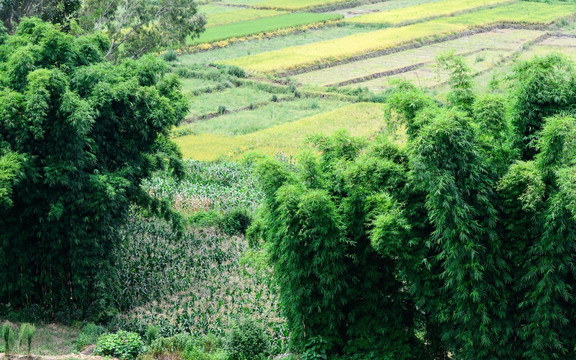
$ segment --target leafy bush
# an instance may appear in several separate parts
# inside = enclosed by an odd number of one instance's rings
[[[227,112],[227,108],[225,106],[221,105],[218,108],[218,113],[221,114],[221,115],[226,113]]]
[[[252,319],[246,318],[241,320],[233,326],[229,332],[226,346],[232,360],[250,360],[263,359],[269,351],[269,339],[261,326]]]
[[[244,208],[237,208],[223,214],[221,222],[221,227],[223,231],[230,235],[236,235],[245,234],[252,221],[252,217],[250,213]]]
[[[138,334],[121,330],[116,333],[101,336],[96,345],[94,352],[97,355],[111,356],[116,357],[122,360],[128,360],[133,359],[143,351],[144,344],[141,338]]]
[[[147,352],[147,354],[155,355],[159,355],[167,353],[182,353],[194,344],[194,339],[189,336],[185,334],[180,334],[170,337],[164,337],[158,338],[151,343],[150,347]]]
[[[81,351],[87,346],[96,343],[99,337],[107,331],[104,327],[96,325],[93,323],[87,323],[83,328],[75,342],[75,347],[77,351]]]
[[[168,62],[172,62],[177,60],[178,55],[176,51],[172,50],[167,50],[163,55],[163,59]]]

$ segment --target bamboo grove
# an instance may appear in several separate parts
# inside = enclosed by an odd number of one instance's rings
[[[576,331],[576,125],[576,71],[573,63],[558,55],[550,55],[517,65],[507,94],[474,92],[469,70],[460,58],[448,55],[439,59],[440,65],[450,70],[451,91],[444,104],[407,82],[399,82],[387,95],[386,111],[389,127],[374,142],[353,138],[344,133],[312,139],[316,150],[302,153],[296,166],[266,158],[258,167],[266,195],[264,207],[248,235],[263,241],[270,253],[294,345],[302,354],[323,354],[333,359],[343,354],[348,359],[567,359],[575,357]]]

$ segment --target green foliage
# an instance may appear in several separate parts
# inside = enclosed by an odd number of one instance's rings
[[[10,353],[14,344],[14,334],[10,324],[7,320],[2,327],[1,330],[1,337],[4,343],[5,356],[6,355],[7,357]]]
[[[146,345],[150,346],[159,336],[160,331],[159,327],[151,325],[147,327],[146,332],[145,339],[146,341]]]
[[[266,198],[265,206],[248,234],[263,240],[269,252],[295,348],[307,358],[364,359],[562,359],[575,357],[576,300],[574,289],[576,222],[576,137],[574,63],[553,54],[519,65],[509,98],[510,110],[505,97],[493,94],[475,95],[466,69],[460,59],[450,56],[440,60],[451,73],[452,91],[447,104],[435,103],[427,93],[406,82],[397,83],[387,95],[386,117],[393,124],[386,134],[368,142],[341,134],[313,139],[320,156],[304,151],[295,167],[266,158],[258,167]],[[406,143],[399,147],[390,141],[399,129],[407,129]]]
[[[184,334],[179,334],[171,337],[161,337],[156,339],[152,341],[148,349],[147,354],[156,356],[164,354],[170,354],[181,353],[185,352],[188,348],[192,346],[195,340],[188,335]]]
[[[8,30],[12,31],[18,24],[22,18],[35,16],[47,21],[64,26],[65,30],[69,28],[71,20],[75,18],[78,10],[81,4],[81,0],[46,0],[38,2],[37,0],[22,0],[14,1],[2,0],[0,3],[0,19]]]
[[[541,57],[537,57],[533,60],[519,63],[515,69],[514,77],[515,81],[512,93],[512,124],[515,135],[515,141],[522,160],[531,160],[537,152],[536,143],[538,136],[545,118],[571,109],[576,101],[576,70],[572,62],[558,54],[553,54]]]
[[[77,351],[82,351],[86,346],[90,345],[95,344],[100,336],[106,333],[106,329],[101,326],[97,325],[93,323],[87,323],[82,329],[75,342],[75,347]]]
[[[30,355],[31,349],[32,340],[34,336],[36,329],[34,325],[26,323],[23,323],[20,328],[18,342],[20,352],[25,344],[26,348],[26,351],[28,355]]]
[[[79,19],[79,25],[88,32],[96,32],[103,31],[109,36],[110,42],[105,54],[106,58],[118,59],[125,57],[137,58],[149,52],[160,50],[166,47],[175,47],[183,45],[187,39],[195,37],[204,30],[205,19],[197,14],[197,6],[194,1],[182,0],[135,0],[128,2],[117,2],[111,3],[105,0],[87,0],[82,2]]]
[[[269,339],[262,327],[252,319],[248,318],[244,318],[234,324],[227,335],[226,346],[231,360],[255,360],[264,359],[269,352]]]
[[[230,235],[236,235],[245,234],[252,221],[252,217],[248,210],[244,208],[237,208],[230,211],[225,212],[221,220],[221,227],[223,231]]]
[[[142,340],[138,334],[120,330],[116,333],[101,336],[98,341],[94,350],[95,355],[112,356],[124,360],[130,360],[134,359],[142,352],[144,344]]]
[[[44,315],[51,316],[61,309],[75,317],[88,316],[104,316],[110,300],[102,286],[103,274],[108,270],[110,254],[118,239],[118,229],[125,220],[131,203],[147,208],[152,212],[179,220],[165,202],[155,200],[140,188],[141,180],[157,169],[179,169],[179,152],[167,138],[169,130],[185,117],[187,105],[175,78],[164,76],[165,64],[149,56],[139,61],[129,60],[116,65],[102,61],[108,44],[103,36],[93,35],[77,37],[63,33],[55,26],[36,19],[29,19],[21,22],[14,36],[8,36],[0,48],[0,73],[7,74],[0,83],[0,167],[0,252],[0,303],[9,303],[17,309],[30,304],[45,306]]]

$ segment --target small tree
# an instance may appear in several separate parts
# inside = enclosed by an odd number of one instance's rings
[[[36,330],[34,325],[26,323],[25,323],[21,325],[21,326],[19,334],[19,350],[22,351],[23,344],[24,345],[28,346],[27,347],[26,351],[28,356],[30,356],[31,350],[31,346],[32,340]]]
[[[2,339],[4,340],[5,346],[5,354],[7,357],[10,353],[12,346],[14,342],[14,336],[13,331],[8,321],[6,321],[1,330]]]

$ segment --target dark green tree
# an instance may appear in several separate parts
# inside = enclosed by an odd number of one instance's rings
[[[318,337],[328,340],[328,351],[364,359],[469,359],[480,360],[507,359],[573,359],[576,355],[576,138],[574,64],[555,54],[519,64],[508,97],[496,94],[474,95],[471,79],[461,60],[452,56],[442,60],[451,73],[452,88],[446,105],[433,100],[429,95],[406,82],[397,82],[387,94],[386,116],[391,125],[384,134],[369,142],[338,134],[313,140],[320,155],[306,154],[292,167],[270,160],[259,168],[266,194],[266,207],[257,223],[270,249],[283,301],[298,350],[304,351],[310,339],[317,350]],[[326,317],[314,322],[306,310],[310,306]],[[296,287],[313,268],[306,292]],[[315,261],[335,264],[330,267],[312,267]],[[315,203],[321,211],[303,212]],[[309,244],[323,244],[308,249]]]
[[[66,28],[74,17],[81,4],[81,0],[0,0],[0,18],[6,28],[10,31],[14,30],[22,18],[35,16],[55,24],[60,24]]]
[[[116,244],[117,230],[123,223],[131,205],[136,204],[169,215],[167,206],[150,198],[140,187],[140,182],[156,169],[170,165],[177,166],[179,155],[175,147],[167,138],[169,129],[184,118],[187,106],[176,78],[164,75],[165,65],[161,61],[148,57],[138,61],[129,60],[116,65],[102,61],[110,43],[102,36],[73,37],[62,32],[55,26],[33,18],[22,22],[13,36],[5,37],[0,49],[0,174],[0,261],[0,302],[17,307],[40,304],[54,310],[64,308],[79,311],[78,315],[90,315],[106,306],[106,290],[101,287],[101,276],[106,276],[111,249]]]

